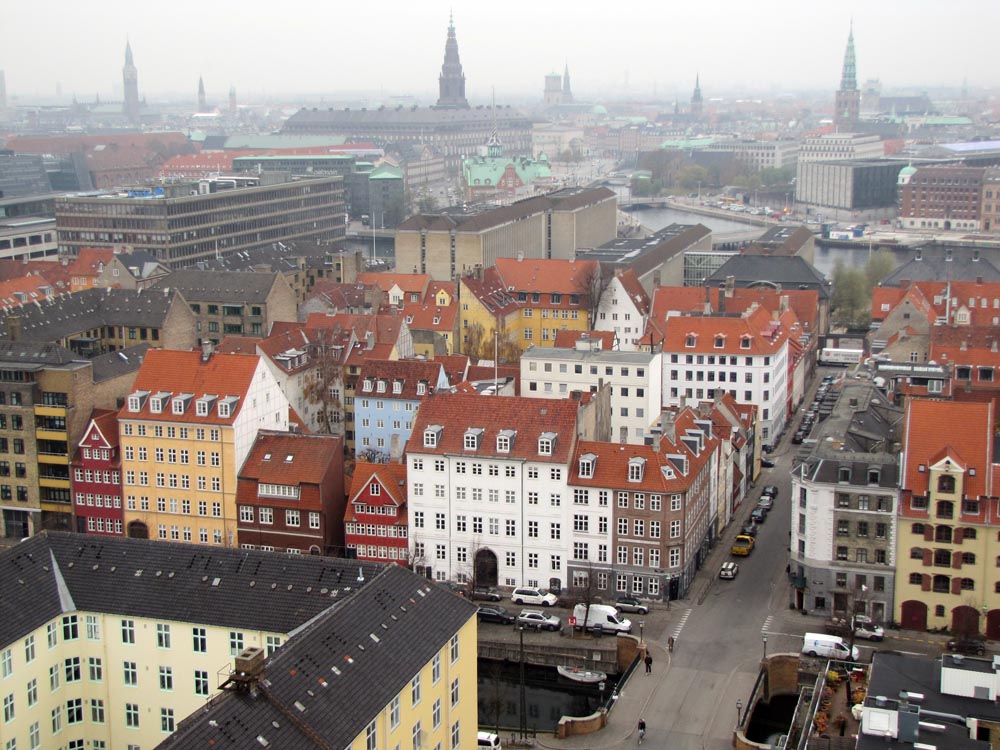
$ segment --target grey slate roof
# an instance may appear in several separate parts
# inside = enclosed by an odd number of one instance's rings
[[[322,267],[326,261],[336,253],[337,247],[306,242],[300,243],[291,242],[287,243],[274,243],[269,247],[262,247],[230,254],[222,257],[203,260],[193,266],[198,269],[220,271],[247,271],[260,267],[266,267],[275,272],[287,273],[295,271],[299,266],[299,260],[302,259],[307,267]]]
[[[831,291],[831,285],[821,272],[799,256],[790,256],[747,255],[741,254],[732,257],[728,260],[706,280],[706,285],[717,285],[724,282],[728,276],[734,276],[736,287],[747,288],[766,284],[770,285],[780,284],[783,289],[816,289],[821,299],[829,298]]]
[[[155,328],[162,327],[174,297],[161,291],[93,288],[70,294],[63,294],[39,303],[10,310],[0,316],[0,339],[8,339],[7,318],[21,316],[21,338],[26,341],[54,341],[82,331],[109,325]]]
[[[920,252],[911,254],[910,258],[891,272],[878,283],[885,287],[903,287],[905,282],[932,281],[949,281],[956,280],[973,281],[980,277],[985,281],[991,282],[1000,281],[1000,270],[984,257],[977,258],[973,248],[951,248],[951,260],[947,260],[944,252],[940,249],[931,247]]]
[[[176,290],[189,302],[231,302],[235,304],[264,304],[276,281],[276,274],[272,272],[249,273],[221,270],[223,271],[203,270],[190,268],[175,271],[156,284],[154,288]]]
[[[149,343],[143,343],[136,346],[96,357],[91,360],[93,367],[93,379],[96,384],[105,380],[138,371],[146,354],[152,347]]]
[[[363,570],[366,583],[375,578],[381,566],[327,557],[302,556],[135,539],[44,532],[0,553],[0,646],[23,637],[63,611],[56,584],[61,576],[76,609],[117,615],[202,623],[222,627],[233,627],[288,633],[358,590],[358,570]]]
[[[450,637],[477,613],[475,605],[401,567],[392,564],[348,600],[334,606],[278,651],[265,667],[264,688],[253,697],[249,692],[225,692],[202,711],[182,722],[176,733],[159,745],[160,750],[244,749],[263,745],[256,739],[263,736],[272,750],[314,750],[319,746],[277,707],[275,700],[295,713],[295,719],[320,737],[327,747],[338,750],[349,746],[371,721],[432,657],[448,644]],[[475,727],[463,727],[464,747],[470,747]],[[464,659],[476,658],[476,654],[465,654]]]
[[[75,355],[69,350],[59,345],[44,343],[0,341],[0,370],[5,365],[15,363],[22,367],[26,365],[35,365],[39,367],[67,366],[75,363],[85,364],[86,360]]]

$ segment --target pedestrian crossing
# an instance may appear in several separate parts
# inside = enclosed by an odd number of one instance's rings
[[[765,620],[763,625],[761,629],[761,634],[764,635],[771,633],[771,628],[773,624],[774,618],[774,614],[768,616]]]
[[[687,608],[683,613],[674,628],[671,635],[674,639],[678,638],[687,620],[690,616],[692,612],[692,608]]]

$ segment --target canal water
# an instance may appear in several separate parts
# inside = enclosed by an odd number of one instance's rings
[[[600,704],[602,694],[598,684],[582,684],[561,677],[554,667],[525,665],[525,698],[528,730],[552,731],[563,716],[586,716],[596,711]],[[520,690],[519,663],[479,659],[478,666],[479,726],[484,730],[492,730],[499,724],[501,730],[511,731],[520,727]],[[609,698],[616,684],[617,677],[612,675],[605,681],[604,698]]]

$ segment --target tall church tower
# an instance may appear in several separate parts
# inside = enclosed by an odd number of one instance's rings
[[[205,88],[202,76],[199,76],[198,91],[198,112],[203,113],[208,111],[207,105]]]
[[[570,84],[570,76],[567,63],[565,66],[562,82],[562,88],[561,103],[566,104],[571,104],[573,101],[573,97]]]
[[[838,131],[845,132],[850,132],[856,129],[859,119],[861,93],[857,85],[856,63],[852,23],[849,34],[844,59],[840,87],[836,93],[835,100],[834,123]]]
[[[468,109],[469,105],[465,92],[465,78],[459,56],[458,48],[453,19],[450,15],[444,60],[439,78],[439,98],[436,105],[437,108]]]
[[[691,115],[693,119],[701,119],[703,112],[703,99],[700,87],[700,74],[696,74],[696,81],[693,93],[691,98],[690,109]]]
[[[127,40],[125,55],[125,63],[122,70],[124,90],[123,112],[131,122],[138,122],[140,105],[138,90],[138,78],[137,69],[134,63],[132,50]]]
[[[238,108],[237,103],[236,90],[234,85],[231,85],[229,92],[229,101],[228,105],[230,114],[236,114]]]

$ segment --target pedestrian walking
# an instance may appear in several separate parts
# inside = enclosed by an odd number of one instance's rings
[[[645,670],[647,674],[651,674],[651,667],[653,660],[651,654],[647,651],[644,661],[645,665]]]

